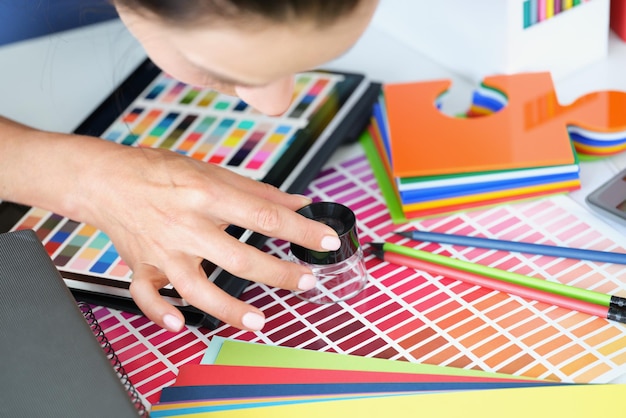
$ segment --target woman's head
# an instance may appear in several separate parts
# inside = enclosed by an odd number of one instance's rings
[[[356,9],[359,4],[360,0],[262,0],[188,0],[184,1],[176,0],[115,0],[117,4],[133,10],[139,13],[149,13],[171,24],[178,25],[194,24],[201,22],[209,24],[222,21],[234,22],[238,21],[243,22],[252,19],[261,19],[275,23],[286,23],[307,20],[321,26],[332,24],[336,19],[344,16]]]
[[[121,17],[129,29],[142,44],[152,60],[166,72],[186,83],[217,89],[229,94],[236,94],[251,105],[268,114],[280,114],[289,106],[293,87],[292,74],[315,67],[340,55],[353,45],[369,23],[378,0],[118,0],[114,0]]]

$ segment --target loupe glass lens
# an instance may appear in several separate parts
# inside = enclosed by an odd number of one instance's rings
[[[310,250],[295,244],[290,245],[290,261],[309,267],[318,281],[317,286],[311,290],[294,292],[299,298],[316,303],[333,303],[348,299],[356,295],[365,287],[368,277],[363,258],[363,253],[358,240],[355,214],[347,207],[338,203],[330,202],[315,202],[297,211],[302,215],[325,224],[333,228],[337,233],[341,242],[341,246],[337,251],[321,252]]]

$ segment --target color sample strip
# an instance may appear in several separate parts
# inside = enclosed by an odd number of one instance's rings
[[[89,271],[95,273],[104,274],[113,264],[119,257],[119,255],[114,246],[110,244],[93,265]]]
[[[140,115],[144,112],[145,108],[141,107],[135,107],[126,113],[121,119],[117,121],[104,133],[103,138],[113,142],[117,142],[129,129],[129,125],[133,124],[139,119]]]
[[[180,100],[180,104],[187,105],[191,104],[198,96],[200,94],[201,90],[200,89],[191,87],[188,91]]]
[[[211,134],[206,137],[206,138],[194,152],[192,156],[193,158],[201,160],[205,160],[208,155],[213,148],[215,144],[219,143],[221,140],[235,123],[235,119],[228,118],[226,119],[222,119],[212,132]]]
[[[147,147],[153,147],[162,139],[164,134],[178,117],[180,113],[174,112],[169,112],[166,116],[161,119],[157,125],[153,127],[149,134],[142,138],[138,144],[138,146]]]
[[[181,82],[176,82],[172,88],[165,94],[161,100],[162,102],[167,103],[171,103],[175,101],[181,93],[187,86],[187,85]]]
[[[111,131],[103,135],[103,138],[110,141],[114,142],[118,142],[118,140],[122,137],[123,133],[121,130],[111,130]]]
[[[246,168],[251,169],[259,169],[264,165],[266,161],[270,160],[272,156],[276,151],[286,140],[287,134],[291,132],[292,127],[288,125],[279,125],[256,152],[246,165]]]
[[[42,209],[37,208],[33,208],[27,212],[20,222],[18,222],[14,228],[14,230],[32,229],[35,230],[37,225],[46,217],[49,215],[49,212]]]
[[[248,105],[243,101],[239,100],[233,109],[235,111],[241,112],[247,109]]]
[[[546,8],[546,14],[545,12],[546,18],[547,19],[551,18],[554,16],[555,10],[554,4],[554,0],[546,0],[545,4]]]
[[[118,258],[111,269],[108,273],[111,276],[117,278],[129,277],[131,273],[130,267],[120,258]]]
[[[209,107],[214,100],[219,94],[218,92],[214,91],[209,91],[201,98],[197,104],[197,106],[202,107]]]
[[[122,119],[122,122],[131,124],[135,122],[142,113],[144,110],[144,108],[139,107],[131,109]]]
[[[76,233],[65,245],[59,253],[55,256],[54,261],[55,265],[59,267],[64,267],[72,259],[94,234],[97,230],[96,228],[90,225],[83,224]]]
[[[182,120],[159,145],[159,148],[168,149],[173,149],[175,144],[176,144],[184,133],[191,125],[197,118],[198,116],[194,114],[190,114],[185,116]]]
[[[290,118],[300,118],[307,110],[310,106],[321,93],[328,84],[330,79],[324,78],[319,78],[310,88],[306,94],[302,97],[300,101],[291,112],[289,115]]]
[[[194,147],[206,132],[208,132],[210,128],[215,121],[217,117],[210,116],[206,116],[195,127],[185,138],[177,147],[176,151],[182,154],[188,154]]]
[[[53,254],[68,238],[76,228],[79,224],[76,222],[71,220],[67,220],[50,238],[45,244],[44,246],[48,254]]]
[[[110,244],[109,238],[102,231],[97,231],[96,234],[90,242],[85,246],[82,249],[74,260],[73,260],[70,268],[81,271],[86,271],[95,261],[106,246]]]
[[[531,10],[531,0],[525,0],[523,4],[523,28],[525,29],[532,25],[531,20],[532,13]]]
[[[225,98],[222,97],[221,100],[217,101],[214,106],[214,109],[223,111],[228,109],[231,105],[232,104],[228,101],[224,100]]]
[[[160,81],[156,84],[153,87],[150,91],[146,94],[145,99],[150,100],[154,100],[165,90],[167,83],[167,79]]]
[[[56,228],[63,219],[63,217],[57,214],[51,213],[44,221],[39,227],[36,231],[36,235],[42,242],[46,242],[46,237]]]
[[[292,102],[291,109],[295,109],[298,103],[298,99],[303,91],[306,89],[307,85],[311,82],[312,78],[310,75],[304,74],[298,74],[295,79],[294,90],[292,96]]]
[[[262,124],[257,127],[248,137],[244,144],[236,151],[232,158],[228,161],[227,165],[230,166],[237,167],[241,165],[244,160],[248,157],[252,151],[262,140],[266,135],[268,131],[271,127],[269,124]]]
[[[122,145],[132,146],[157,119],[161,115],[162,111],[158,109],[153,109],[146,114],[143,118],[131,131],[121,142]]]
[[[312,78],[308,75],[298,75],[295,82],[293,95],[292,96],[292,102],[295,102],[298,97],[299,97],[301,93],[310,82]]]
[[[242,141],[254,124],[254,122],[247,120],[245,120],[240,122],[237,126],[223,142],[219,146],[209,160],[210,163],[221,164],[225,159],[239,148]]]
[[[209,160],[210,163],[219,164],[238,147],[240,143],[251,127],[253,126],[254,122],[250,121],[241,121],[221,143]]]
[[[531,25],[532,25],[538,22],[538,0],[530,0],[530,15],[529,20]]]

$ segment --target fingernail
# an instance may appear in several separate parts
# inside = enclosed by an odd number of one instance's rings
[[[338,237],[332,236],[326,236],[322,239],[321,244],[322,248],[329,251],[333,251],[339,249],[341,245],[341,242]]]
[[[251,330],[261,330],[265,323],[265,319],[263,316],[253,312],[247,312],[242,318],[242,322],[245,327]]]
[[[179,318],[175,316],[170,314],[166,314],[163,318],[163,321],[169,331],[177,332],[181,330],[184,324],[183,323]]]
[[[317,284],[317,280],[313,275],[309,274],[305,274],[303,275],[302,275],[298,283],[298,289],[304,291],[306,291],[314,288]]]
[[[296,196],[303,200],[306,204],[308,204],[312,202],[312,199],[309,197],[304,195],[298,194],[294,194],[294,196]]]

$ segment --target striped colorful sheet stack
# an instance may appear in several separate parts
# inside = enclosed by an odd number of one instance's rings
[[[498,417],[505,413],[510,416],[527,416],[538,413],[542,416],[553,416],[560,412],[571,417],[586,417],[585,409],[593,405],[593,412],[609,411],[615,399],[626,391],[623,385],[601,385],[571,384],[522,378],[513,376],[445,367],[249,343],[214,337],[201,363],[181,366],[175,384],[162,389],[160,402],[154,405],[151,411],[152,418],[179,417],[303,417],[342,416],[377,417],[381,416],[410,417],[418,415],[443,417]],[[515,403],[516,413],[511,415],[509,407]]]
[[[558,104],[549,73],[529,73],[488,78],[474,94],[472,106],[464,117],[451,117],[440,112],[440,100],[449,85],[449,81],[435,81],[385,85],[380,101],[375,107],[371,132],[377,151],[369,154],[382,156],[384,172],[390,181],[392,190],[389,195],[401,209],[393,221],[438,215],[511,201],[534,198],[579,189],[580,181],[578,160],[566,127],[558,111]]]

